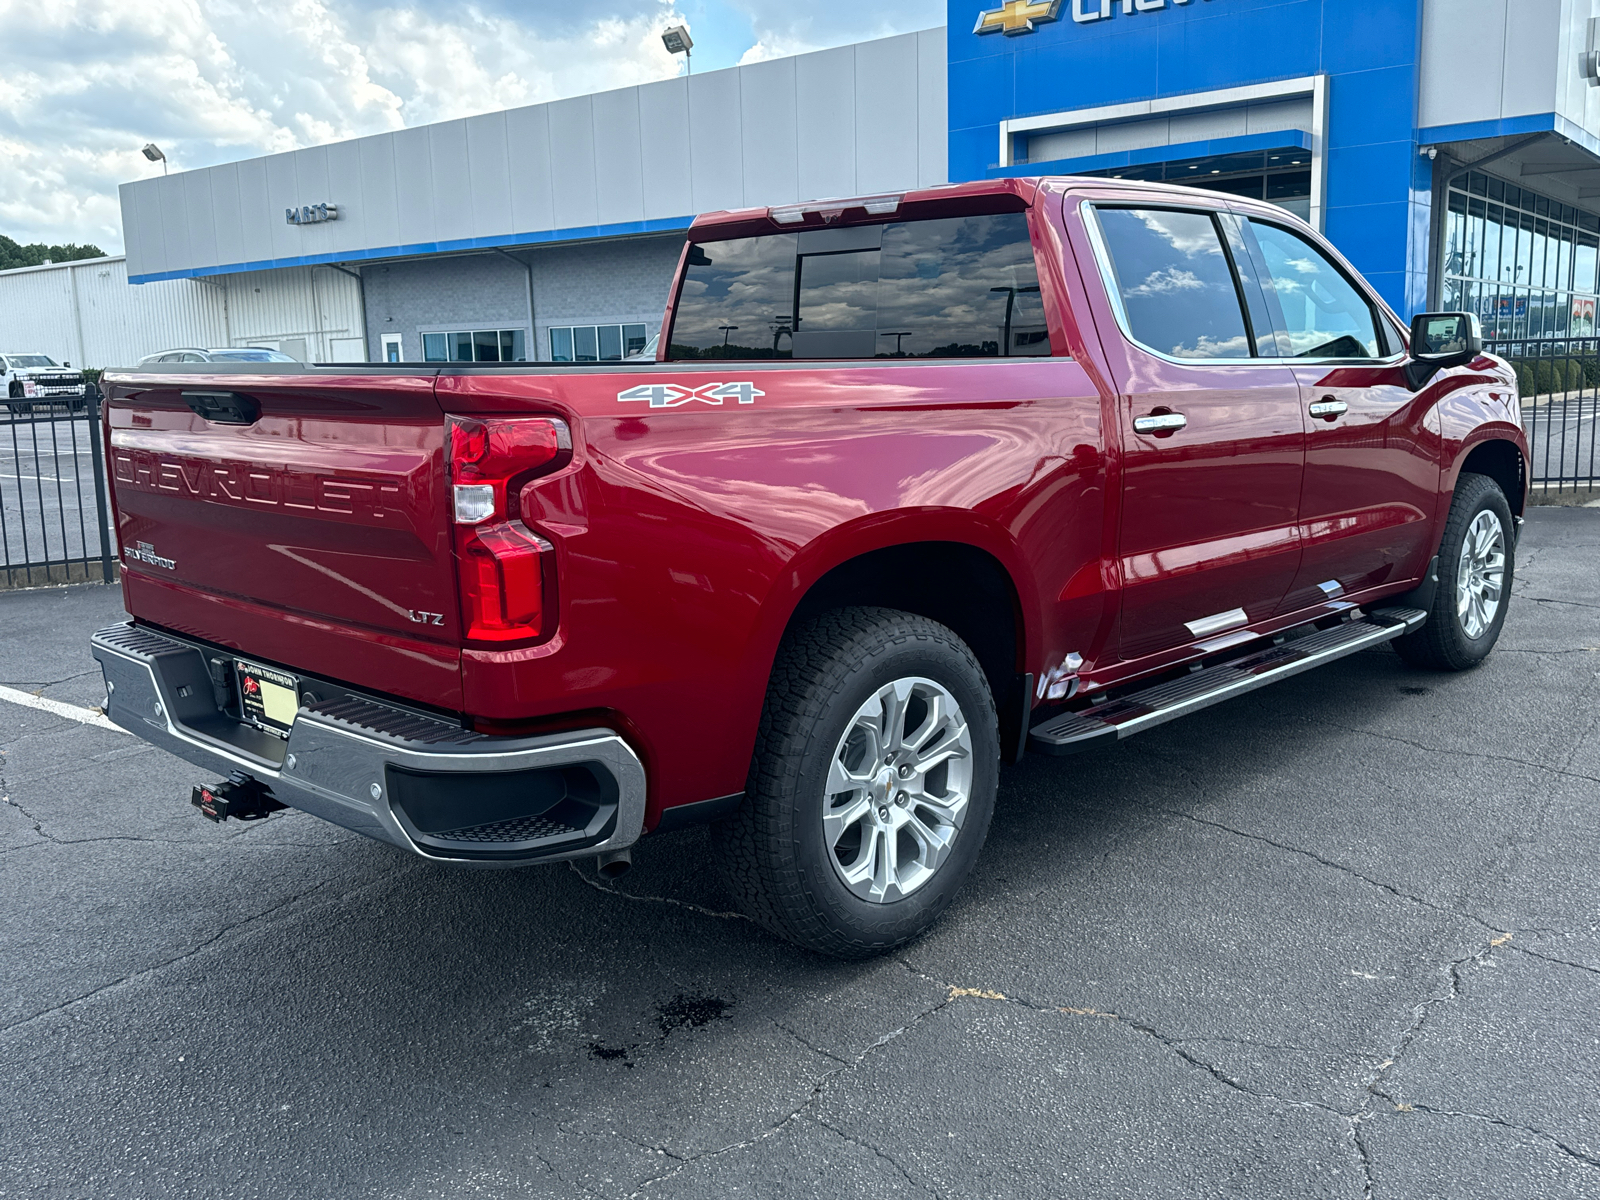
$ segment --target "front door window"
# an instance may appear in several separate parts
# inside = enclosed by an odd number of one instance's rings
[[[1277,357],[1317,359],[1374,359],[1384,357],[1386,352],[1373,306],[1329,259],[1299,235],[1281,227],[1252,219],[1246,223],[1259,251],[1259,264],[1275,319],[1273,332]],[[1263,345],[1263,354],[1274,353]]]

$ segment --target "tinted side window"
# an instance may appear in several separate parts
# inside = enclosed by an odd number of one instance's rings
[[[1252,219],[1247,223],[1257,245],[1270,307],[1276,310],[1274,322],[1278,356],[1316,358],[1383,358],[1386,348],[1381,340],[1371,304],[1317,248],[1289,230]],[[1258,332],[1263,356],[1272,354],[1267,335]]]
[[[1251,347],[1232,274],[1211,215],[1196,212],[1101,208],[1096,211],[1115,281],[1133,338],[1144,345],[1174,357],[1194,359],[1243,358],[1251,356]]]
[[[878,356],[1048,356],[1050,349],[1034,257],[1024,213],[1013,213],[891,224],[884,231],[878,304]]]
[[[793,358],[792,346],[796,234],[785,234],[694,244],[688,250],[685,275],[674,315],[669,358]]]
[[[670,342],[670,358],[830,358],[1049,355],[1050,348],[1025,214],[1011,213],[837,228],[691,245]]]

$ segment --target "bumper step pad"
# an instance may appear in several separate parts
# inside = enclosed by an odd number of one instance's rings
[[[1139,732],[1388,641],[1417,629],[1427,617],[1420,609],[1390,608],[1291,640],[1147,689],[1048,719],[1030,730],[1028,750],[1051,755],[1068,755]]]
[[[532,815],[447,831],[431,836],[442,842],[479,843],[520,843],[582,836],[583,830],[544,815]]]

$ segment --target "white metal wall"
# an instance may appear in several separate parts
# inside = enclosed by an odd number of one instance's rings
[[[1582,76],[1581,60],[1587,44],[1589,19],[1600,15],[1600,0],[1424,0],[1419,111],[1419,125],[1425,128],[1552,113],[1562,115],[1593,137],[1600,137],[1600,90]]]
[[[623,226],[711,211],[942,183],[947,177],[946,40],[943,28],[354,140],[121,185],[122,211],[130,274],[137,277],[184,271],[244,270],[383,249],[391,255],[469,248],[471,240],[557,232],[570,236],[628,232]],[[303,226],[287,224],[285,209],[320,202],[337,204],[338,220]]]
[[[212,277],[227,293],[228,345],[271,344],[292,354],[302,348],[297,344],[303,340],[305,360],[322,362],[366,360],[359,283],[354,277],[331,267],[299,268]],[[137,290],[161,285],[138,285]]]
[[[147,354],[175,347],[218,347],[253,344],[271,344],[314,361],[357,361],[366,359],[358,280],[331,267],[305,268],[129,285],[123,257],[106,258],[0,272],[0,351],[38,351],[75,365],[99,368],[130,365]]]
[[[119,256],[0,273],[0,350],[39,351],[77,366],[100,367],[130,365],[145,354],[176,345],[227,345],[227,297],[221,285],[203,280],[176,280],[136,287],[128,285],[125,260]]]

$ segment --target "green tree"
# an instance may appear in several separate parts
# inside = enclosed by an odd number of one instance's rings
[[[0,234],[0,270],[5,270],[42,265],[45,261],[62,262],[104,257],[106,252],[91,244],[48,245],[41,243],[22,245],[8,237]]]

